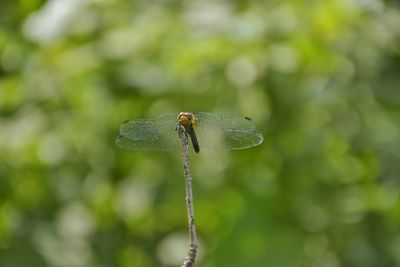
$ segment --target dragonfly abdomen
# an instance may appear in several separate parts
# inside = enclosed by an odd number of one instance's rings
[[[187,126],[189,127],[185,127],[187,132],[189,135],[192,142],[193,147],[195,152],[198,153],[199,153],[200,149],[196,134],[195,133],[195,132],[192,126]]]

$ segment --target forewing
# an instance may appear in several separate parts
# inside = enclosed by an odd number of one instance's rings
[[[210,113],[199,112],[193,114],[199,127],[202,127],[214,129],[226,129],[230,130],[237,129],[235,130],[251,129],[255,129],[255,125],[253,121],[248,117],[234,116],[228,116]]]
[[[120,134],[131,140],[144,140],[157,138],[157,136],[160,136],[172,129],[175,129],[177,122],[177,116],[174,114],[170,114],[168,115],[164,115],[158,118],[148,118],[132,120],[127,121],[122,124],[120,128]]]

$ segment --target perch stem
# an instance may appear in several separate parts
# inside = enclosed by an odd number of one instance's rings
[[[178,130],[179,138],[181,142],[182,152],[182,156],[184,172],[186,189],[186,204],[188,217],[188,221],[189,235],[190,241],[188,250],[187,255],[182,264],[181,267],[192,267],[194,264],[198,246],[194,215],[193,201],[192,186],[192,177],[190,173],[189,161],[188,140],[188,134],[184,126],[178,124]]]

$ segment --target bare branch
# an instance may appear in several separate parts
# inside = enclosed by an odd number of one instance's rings
[[[188,250],[187,255],[182,264],[181,267],[192,267],[194,264],[198,246],[197,239],[195,224],[193,203],[192,188],[192,178],[190,173],[189,160],[188,138],[188,134],[184,126],[178,124],[178,132],[179,138],[181,142],[182,152],[182,156],[184,171],[186,190],[186,199],[185,197],[186,202],[188,217],[188,221],[189,233],[190,241]]]

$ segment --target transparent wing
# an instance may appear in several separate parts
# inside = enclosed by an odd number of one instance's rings
[[[179,138],[177,133],[174,129],[173,131],[169,131],[164,134],[151,139],[137,140],[133,140],[121,135],[118,136],[115,141],[117,145],[122,148],[134,150],[149,151],[166,151],[175,150],[180,147]]]
[[[245,129],[241,130],[237,129],[220,129],[214,128],[196,127],[195,131],[198,141],[200,149],[219,150],[234,150],[243,149],[255,146],[263,142],[263,135],[256,130],[250,129]]]
[[[261,133],[256,130],[254,123],[250,118],[237,116],[226,116],[208,113],[194,113],[195,116],[198,122],[193,126],[200,146],[200,150],[203,148],[213,150],[233,150],[242,149],[258,145],[263,142],[263,137]]]
[[[169,115],[164,115],[157,118],[145,118],[141,119],[129,120],[123,123],[120,128],[120,134],[124,136],[129,139],[136,140],[140,140],[151,139],[161,135],[165,132],[175,128],[177,124],[177,114],[167,114]]]
[[[255,125],[253,121],[249,117],[233,116],[227,116],[216,114],[199,112],[197,113],[193,113],[197,121],[198,126],[204,127],[212,129],[255,129]]]
[[[151,151],[164,151],[173,150],[179,148],[179,138],[176,130],[177,120],[177,114],[167,114],[169,115],[164,115],[157,118],[149,118],[133,120],[130,120],[123,123],[120,128],[120,134],[115,141],[118,146],[123,148],[136,150]]]

